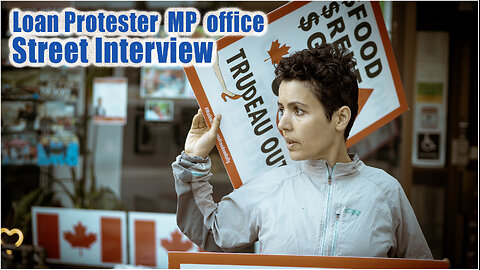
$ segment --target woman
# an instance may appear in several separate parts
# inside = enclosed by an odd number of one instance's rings
[[[286,141],[290,156],[294,160],[302,161],[300,166],[289,165],[264,173],[226,196],[217,204],[213,202],[211,195],[212,188],[208,181],[211,177],[209,153],[213,148],[221,117],[217,115],[210,130],[206,125],[200,111],[195,116],[185,144],[185,150],[172,165],[178,197],[177,222],[182,231],[195,243],[205,249],[231,251],[249,245],[259,239],[261,253],[272,254],[416,258],[432,259],[432,255],[406,196],[397,180],[382,170],[367,166],[355,155],[348,155],[345,143],[358,111],[358,87],[354,69],[355,65],[352,53],[329,44],[324,44],[314,49],[301,51],[283,59],[276,68],[275,73],[280,84],[278,91],[279,128]]]

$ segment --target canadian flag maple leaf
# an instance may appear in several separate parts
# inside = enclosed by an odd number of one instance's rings
[[[82,248],[84,248],[89,249],[91,244],[93,244],[96,240],[96,234],[94,233],[86,233],[86,228],[79,220],[78,224],[73,227],[74,228],[74,232],[69,231],[65,231],[64,234],[64,238],[71,244],[72,248],[79,248],[79,253],[81,257],[82,255]]]
[[[278,64],[284,55],[287,55],[290,48],[290,46],[286,46],[286,44],[284,44],[281,46],[277,39],[276,41],[272,42],[271,47],[269,51],[267,51],[270,56],[270,58],[265,59],[264,62],[265,62],[269,59],[271,59],[272,64]]]
[[[161,240],[161,245],[168,251],[186,251],[190,250],[193,246],[192,242],[188,240],[182,240],[182,234],[176,229],[175,231],[171,233],[171,239],[166,238],[162,239]]]

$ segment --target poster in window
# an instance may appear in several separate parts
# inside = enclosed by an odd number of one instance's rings
[[[144,98],[161,98],[184,99],[195,99],[194,92],[189,82],[186,78],[183,69],[180,67],[168,67],[150,66],[141,68],[140,96]],[[197,26],[190,38],[196,39],[197,38],[204,38],[208,37],[204,31],[202,26]],[[161,38],[166,38],[169,36],[165,31],[163,25],[158,32],[156,37]],[[214,39],[218,39],[220,37],[213,37]]]
[[[166,68],[162,67],[146,67],[142,68],[141,76],[140,89],[140,95],[145,98],[174,98],[176,99],[185,98],[185,76],[184,72],[180,67],[176,68],[170,67]]]
[[[173,101],[169,100],[146,100],[145,105],[145,121],[149,121],[168,122],[173,120],[174,110],[174,105]]]
[[[99,78],[95,78],[93,85],[93,107],[94,123],[99,124],[107,124],[122,125],[126,124],[127,104],[127,79],[119,77],[103,77]]]
[[[447,100],[449,48],[449,33],[438,31],[419,31],[417,34],[416,84],[413,102],[413,112],[414,118],[413,123],[412,146],[412,165],[419,167],[443,167],[445,164],[446,148],[446,131],[447,111],[448,105]]]

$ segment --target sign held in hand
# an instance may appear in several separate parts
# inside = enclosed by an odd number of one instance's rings
[[[292,2],[268,14],[268,30],[261,36],[227,36],[217,41],[217,62],[211,67],[202,67],[192,66],[184,68],[208,124],[216,113],[222,114],[222,121],[217,138],[217,146],[233,186],[237,188],[261,173],[288,164],[297,164],[290,157],[281,133],[276,126],[278,122],[277,110],[278,88],[279,82],[275,82],[274,67],[284,57],[296,51],[315,47],[323,43],[331,43],[345,47],[353,53],[357,63],[355,70],[359,86],[359,111],[347,142],[347,147],[352,145],[383,125],[394,119],[408,109],[401,81],[379,4],[375,2],[318,2]]]

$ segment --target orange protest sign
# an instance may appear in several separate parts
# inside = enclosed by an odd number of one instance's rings
[[[378,2],[291,2],[268,14],[268,29],[263,36],[227,36],[217,41],[217,61],[213,67],[186,67],[185,71],[205,117],[210,123],[216,113],[222,113],[222,121],[217,139],[217,146],[233,186],[237,188],[260,173],[289,164],[296,164],[290,157],[281,134],[277,128],[277,105],[278,85],[274,80],[275,65],[284,57],[296,51],[313,47],[326,42],[346,47],[352,52],[357,61],[355,68],[359,85],[359,111],[347,142],[347,147],[354,144],[383,125],[393,120],[408,109],[400,77],[391,45]]]
[[[408,259],[386,258],[345,257],[317,256],[279,255],[217,253],[203,253],[169,252],[168,257],[168,269],[193,268],[199,268],[203,269],[210,268],[221,268],[225,269],[244,268],[268,268],[272,267],[291,268],[304,268],[308,267],[321,268],[334,268],[377,269],[392,269],[396,268],[401,269],[413,268],[418,269],[426,269],[430,268],[437,269],[444,269],[449,268],[449,262],[447,259],[443,260],[430,260]]]

